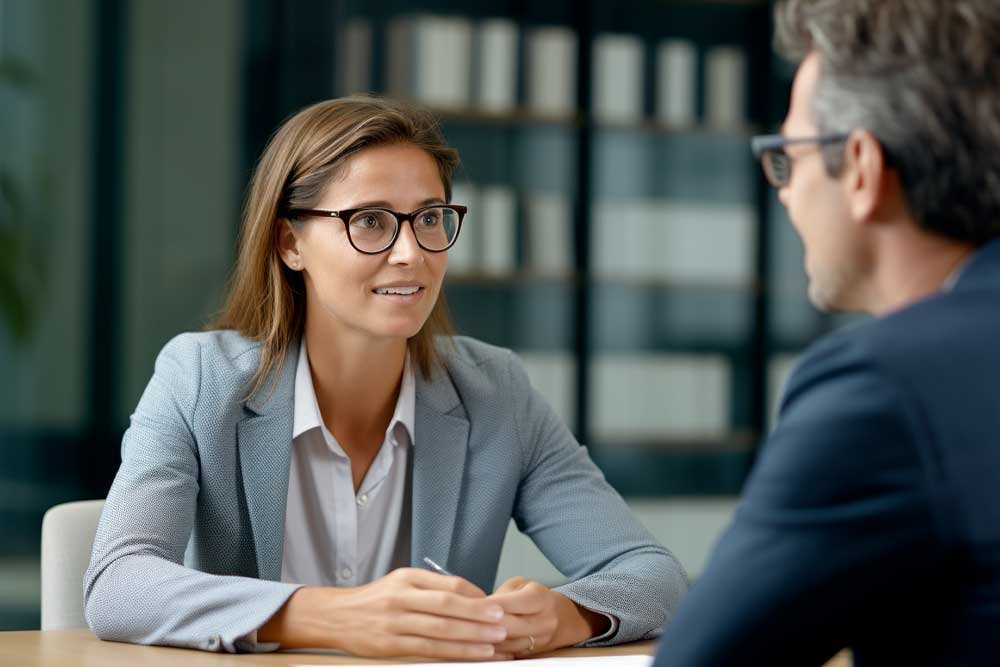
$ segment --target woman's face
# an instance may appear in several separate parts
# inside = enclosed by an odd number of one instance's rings
[[[410,222],[402,222],[396,241],[389,250],[375,255],[363,254],[352,247],[344,224],[340,219],[308,218],[301,224],[285,226],[280,241],[282,258],[289,267],[303,272],[306,289],[306,307],[311,324],[338,336],[360,335],[368,339],[406,339],[418,334],[437,301],[447,264],[447,252],[430,253],[417,245]],[[339,178],[328,184],[321,198],[313,208],[334,211],[372,206],[407,212],[429,205],[446,203],[444,187],[436,163],[428,153],[407,143],[364,149],[348,160]],[[402,295],[391,291],[414,292]]]

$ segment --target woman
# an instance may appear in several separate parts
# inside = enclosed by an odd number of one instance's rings
[[[122,464],[106,502],[85,583],[87,621],[100,638],[228,651],[327,646],[360,655],[473,659],[506,658],[582,643],[617,643],[656,635],[687,586],[681,566],[635,520],[563,424],[532,388],[512,353],[468,339],[451,337],[440,291],[450,245],[456,241],[465,208],[449,203],[451,177],[458,161],[429,114],[378,98],[357,97],[319,103],[292,116],[271,139],[253,177],[244,216],[239,257],[226,307],[213,331],[178,336],[164,348],[123,440]],[[552,590],[521,577],[506,582],[489,596],[510,517],[572,582]],[[421,568],[425,556],[454,574]]]

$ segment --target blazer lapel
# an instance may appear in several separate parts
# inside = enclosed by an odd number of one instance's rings
[[[245,403],[244,416],[237,425],[238,453],[244,490],[256,551],[258,578],[275,581],[280,580],[293,422],[294,379],[299,347],[297,340],[291,342],[279,374],[272,374],[254,397]]]
[[[434,379],[427,383],[417,371],[415,422],[415,442],[412,450],[413,462],[411,563],[415,566],[423,566],[422,559],[426,556],[448,569],[449,558],[465,467],[466,453],[468,448],[469,422],[450,378],[444,370],[437,370]]]

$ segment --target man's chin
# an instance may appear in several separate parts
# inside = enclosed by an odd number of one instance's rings
[[[817,310],[826,313],[840,312],[841,308],[837,306],[834,296],[820,288],[814,281],[810,281],[808,291],[808,299]]]

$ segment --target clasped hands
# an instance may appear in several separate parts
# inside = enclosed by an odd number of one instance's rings
[[[461,577],[447,576],[416,568],[400,568],[378,580],[356,588],[301,588],[257,634],[261,641],[279,641],[284,648],[329,646],[357,655],[375,657],[414,656],[466,661],[510,659],[579,643],[605,631],[608,619],[575,604],[562,594],[521,576],[505,581],[491,596]]]

